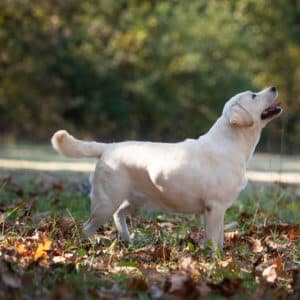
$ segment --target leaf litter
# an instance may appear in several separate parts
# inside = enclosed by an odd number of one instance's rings
[[[18,186],[9,176],[0,195],[4,195],[9,200],[13,199],[14,205],[6,201],[0,202],[0,299],[19,299],[20,295],[26,298],[77,299],[84,297],[88,299],[139,299],[142,294],[154,299],[200,299],[213,295],[219,295],[226,298],[235,297],[262,299],[268,297],[298,299],[300,291],[300,259],[299,252],[300,224],[292,224],[280,222],[269,224],[251,224],[248,214],[244,211],[237,218],[240,224],[238,228],[225,233],[225,243],[223,255],[218,259],[212,259],[203,245],[203,232],[193,217],[165,215],[149,218],[142,216],[130,219],[131,229],[137,235],[133,245],[127,245],[117,240],[116,231],[112,224],[108,224],[99,229],[97,238],[83,241],[80,230],[83,218],[76,218],[62,205],[64,197],[70,202],[73,195],[65,182],[46,183],[47,188],[37,188],[33,185],[29,194],[22,186]],[[47,199],[49,203],[47,210],[37,211],[36,204]]]

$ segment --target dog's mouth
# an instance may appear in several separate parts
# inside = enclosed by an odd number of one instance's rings
[[[261,117],[262,120],[266,119],[279,115],[283,110],[280,105],[280,102],[278,102],[273,104],[267,108],[262,112]]]

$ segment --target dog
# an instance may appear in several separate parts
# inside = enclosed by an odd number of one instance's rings
[[[205,222],[205,241],[209,241],[213,247],[222,250],[224,239],[224,214],[247,184],[246,167],[252,156],[261,134],[262,129],[273,119],[279,116],[283,110],[276,100],[278,93],[276,87],[272,86],[257,93],[246,91],[233,96],[225,105],[221,115],[207,133],[196,139],[188,139],[175,143],[162,143],[131,141],[127,141],[115,143],[100,143],[93,141],[89,142],[76,139],[64,130],[56,131],[51,140],[53,147],[60,153],[69,157],[99,157],[92,179],[90,217],[83,227],[83,232],[86,237],[92,237],[100,226],[105,223],[113,216],[115,224],[121,239],[127,242],[131,242],[126,222],[126,216],[143,207],[180,213],[188,213],[203,214]]]

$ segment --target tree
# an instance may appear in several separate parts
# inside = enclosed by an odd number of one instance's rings
[[[183,1],[106,1],[56,1],[3,0],[0,12],[0,70],[2,75],[0,79],[0,127],[4,133],[20,137],[35,137],[43,140],[48,139],[54,130],[63,127],[81,135],[90,135],[101,139],[114,140],[133,138],[176,140],[189,136],[197,136],[206,131],[221,112],[223,104],[230,96],[247,89],[257,90],[272,83],[278,86],[282,99],[290,108],[286,125],[288,145],[296,145],[295,135],[299,135],[300,126],[298,121],[300,97],[298,89],[299,65],[299,8],[294,1],[269,0],[265,1],[244,0],[208,1],[201,0]],[[280,144],[280,122],[274,122],[266,134],[266,143],[271,142],[272,149]]]

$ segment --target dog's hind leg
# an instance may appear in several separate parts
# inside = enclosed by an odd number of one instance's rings
[[[98,164],[96,171],[92,180],[91,199],[91,211],[89,220],[84,224],[83,229],[83,233],[87,238],[91,237],[95,234],[97,229],[102,225],[109,221],[110,219],[126,197],[128,193],[126,176],[123,175],[112,170],[106,165],[100,161]]]
[[[109,221],[109,220],[116,208],[109,200],[107,197],[107,196],[102,194],[100,199],[98,199],[97,203],[93,204],[94,201],[92,200],[91,209],[91,213],[89,219],[84,223],[83,228],[83,233],[85,237],[89,238],[93,236],[96,232],[99,227]],[[107,198],[106,200],[103,199]],[[93,199],[93,195],[92,198]]]
[[[122,240],[126,242],[131,243],[131,239],[129,233],[126,221],[126,216],[133,212],[135,210],[132,205],[128,200],[125,200],[120,206],[114,214],[113,216],[116,227],[119,235]]]

